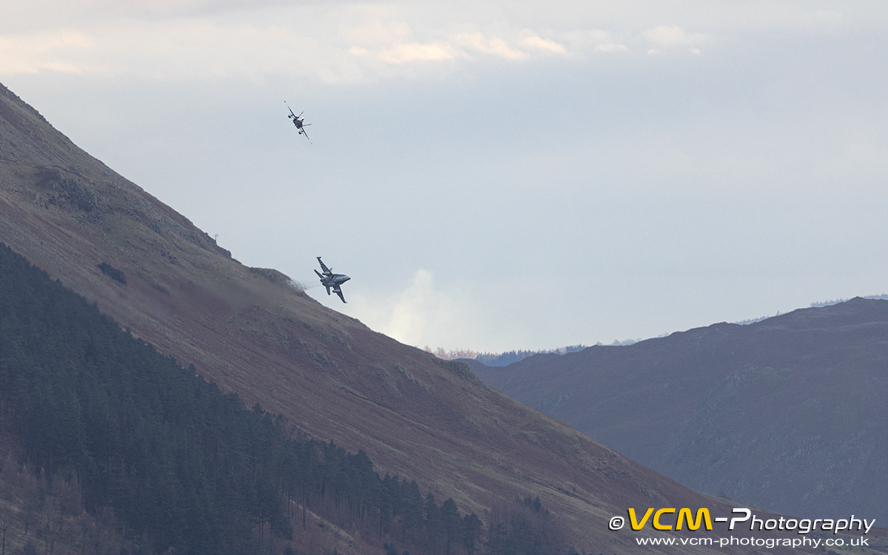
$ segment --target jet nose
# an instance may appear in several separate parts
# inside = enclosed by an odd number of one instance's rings
[[[347,281],[351,279],[349,276],[345,275],[343,277],[343,282]]]

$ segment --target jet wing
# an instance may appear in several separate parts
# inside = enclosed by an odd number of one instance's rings
[[[339,286],[335,286],[334,290],[341,299],[343,303],[346,303],[344,296]]]
[[[319,262],[324,274],[327,275],[331,275],[332,273],[331,269],[326,266],[322,261],[320,256],[318,256],[317,259]]]

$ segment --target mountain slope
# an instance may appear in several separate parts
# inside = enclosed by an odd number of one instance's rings
[[[621,456],[576,431],[485,386],[464,364],[442,361],[422,351],[401,344],[315,302],[293,286],[277,271],[244,267],[186,219],[75,146],[21,100],[0,85],[0,240],[68,287],[97,304],[102,311],[185,366],[191,364],[225,390],[237,392],[248,405],[259,402],[265,410],[285,415],[297,429],[319,439],[332,440],[353,452],[363,448],[382,470],[415,480],[441,500],[451,496],[462,508],[484,515],[484,509],[528,495],[539,497],[571,534],[569,539],[579,550],[612,553],[639,552],[633,532],[609,533],[606,522],[611,515],[625,515],[627,507],[709,507],[714,514],[731,512],[726,502],[698,494]],[[689,545],[669,548],[668,553],[706,552],[703,547]]]
[[[888,420],[888,301],[857,299],[830,306],[799,310],[745,326],[723,323],[621,347],[593,347],[575,354],[535,356],[502,369],[475,366],[476,373],[487,383],[517,399],[554,416],[612,448],[695,489],[714,494],[728,493],[734,500],[800,516],[833,518],[839,514],[865,514],[884,523],[888,516]]]

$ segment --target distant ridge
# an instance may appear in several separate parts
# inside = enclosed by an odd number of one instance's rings
[[[515,350],[499,353],[483,353],[471,350],[461,349],[446,351],[440,347],[433,351],[430,347],[426,346],[424,350],[433,354],[437,357],[444,360],[452,360],[467,359],[476,360],[488,366],[505,366],[537,354],[565,354],[571,352],[577,352],[587,347],[583,345],[576,345],[561,348],[546,350]]]
[[[849,301],[850,299],[840,299],[836,300],[830,300],[810,303],[809,308],[828,306]],[[734,323],[741,325],[746,325],[762,321],[773,316],[762,316],[762,317],[747,319],[735,322]],[[860,298],[869,299],[888,300],[888,294],[878,295],[863,296]],[[781,316],[779,310],[775,316]]]
[[[888,522],[888,345],[888,300],[856,298],[838,304],[802,309],[747,325],[716,324],[622,347],[594,347],[564,356],[538,355],[501,369],[472,364],[477,375],[490,385],[573,426],[605,444],[697,490],[795,515],[815,517],[852,513]]]
[[[839,299],[837,300],[831,300],[820,302],[815,302],[810,304],[810,307],[820,307],[847,302],[852,299]],[[877,295],[863,296],[859,298],[871,300],[888,300],[888,294],[883,294]]]

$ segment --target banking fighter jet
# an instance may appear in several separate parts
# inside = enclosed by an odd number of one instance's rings
[[[297,116],[293,111],[285,102],[285,106],[286,104],[290,113],[288,116],[289,120],[290,118],[298,131],[298,134],[303,135],[311,142],[305,129],[305,127],[312,125],[304,123],[304,118],[301,117],[304,112],[301,113]]]
[[[332,268],[328,268],[322,261],[320,256],[317,257],[323,272],[323,273],[314,270],[320,279],[322,285],[326,287],[329,296],[331,292],[331,288],[339,296],[343,303],[346,303],[342,292],[340,286],[351,278],[349,276],[342,274],[335,274],[332,272]]]

